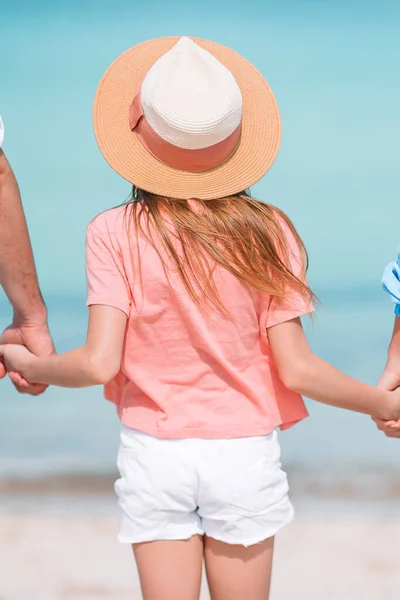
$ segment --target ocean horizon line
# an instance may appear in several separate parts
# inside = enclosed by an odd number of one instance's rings
[[[320,301],[321,305],[330,308],[335,308],[335,305],[352,304],[361,304],[366,305],[379,303],[390,307],[390,301],[384,294],[380,283],[365,282],[364,284],[331,286],[321,285],[310,282],[310,286]],[[57,310],[57,305],[63,308],[67,305],[72,308],[80,308],[85,307],[86,301],[86,292],[77,289],[69,291],[48,291],[44,290],[44,298],[47,305],[53,309]],[[0,295],[0,306],[2,303],[2,299]],[[7,302],[5,296],[3,301]]]

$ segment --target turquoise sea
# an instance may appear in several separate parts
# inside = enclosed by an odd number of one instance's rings
[[[107,475],[115,472],[115,459],[118,442],[118,421],[113,406],[103,399],[101,388],[74,390],[51,388],[42,397],[34,398],[18,395],[9,383],[1,383],[0,418],[0,475],[6,479],[23,479],[85,474]],[[327,407],[309,400],[310,418],[291,430],[281,434],[284,463],[289,470],[335,480],[355,474],[381,473],[397,471],[396,479],[400,474],[400,445],[398,441],[389,440],[379,433],[368,417]],[[304,319],[309,339],[316,352],[339,368],[371,384],[377,381],[385,360],[385,352],[392,325],[391,308],[377,286],[376,290],[360,289],[342,293],[330,292],[314,320]],[[57,297],[49,298],[50,322],[58,351],[70,349],[84,342],[86,321],[84,296],[68,299]],[[7,322],[2,317],[1,326]]]
[[[130,187],[107,167],[96,147],[91,126],[91,106],[96,85],[105,69],[120,52],[145,39],[163,35],[191,35],[209,38],[230,46],[250,59],[266,76],[277,97],[283,121],[283,138],[279,158],[270,173],[254,189],[252,194],[285,210],[295,223],[310,252],[310,283],[322,301],[314,323],[306,323],[310,342],[319,354],[346,372],[374,384],[383,366],[393,321],[392,307],[379,288],[383,266],[394,257],[400,237],[398,142],[400,138],[398,57],[400,48],[400,3],[396,0],[262,0],[205,2],[141,2],[101,0],[3,0],[0,5],[0,108],[6,127],[5,149],[20,182],[41,284],[49,309],[51,327],[59,352],[84,341],[86,320],[84,264],[85,227],[97,213],[125,201]],[[101,389],[73,390],[51,389],[39,399],[18,396],[7,382],[0,382],[0,481],[85,473],[99,476],[114,473],[119,426],[113,408],[102,399]],[[281,436],[285,464],[294,473],[312,473],[316,481],[373,473],[387,476],[387,482],[400,477],[400,442],[384,439],[368,418],[309,403],[312,418]],[[0,326],[6,325],[11,315],[4,297],[0,301]]]

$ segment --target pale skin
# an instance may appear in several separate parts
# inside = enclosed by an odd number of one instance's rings
[[[242,600],[246,597],[256,600],[268,600],[273,551],[273,539],[269,539],[260,544],[248,548],[228,545],[210,538],[202,539],[196,536],[187,541],[159,541],[135,545],[134,551],[140,574],[144,600],[198,600],[202,566],[204,560],[213,600]],[[295,319],[268,329],[269,341],[280,377],[288,388],[325,404],[359,412],[384,420],[400,419],[400,389],[393,391],[372,387],[351,378],[313,354],[304,335],[300,319]],[[0,353],[8,370],[19,372],[28,382],[56,385],[66,387],[84,387],[106,383],[118,373],[122,358],[127,316],[117,309],[106,306],[96,305],[90,308],[87,342],[84,346],[61,355],[42,357],[34,356],[26,347],[13,345],[0,345]]]
[[[377,386],[385,390],[394,390],[400,386],[400,318],[396,317],[391,341],[388,350],[388,359],[386,365],[379,382]],[[384,432],[387,437],[400,439],[400,420],[391,420],[387,421],[377,418],[373,418],[379,429]]]
[[[13,307],[13,322],[3,333],[0,338],[0,344],[20,344],[25,346],[35,354],[42,356],[50,355],[54,349],[47,325],[47,312],[39,288],[34,261],[18,185],[11,167],[3,151],[0,148],[0,283]],[[42,384],[29,384],[17,373],[9,369],[9,376],[18,391],[35,395],[42,393],[47,387]],[[0,379],[6,375],[6,369],[4,363],[0,361]]]

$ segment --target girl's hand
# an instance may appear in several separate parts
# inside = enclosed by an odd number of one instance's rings
[[[373,418],[373,420],[377,426],[379,430],[383,432],[387,437],[392,438],[396,438],[400,439],[400,420],[394,421],[393,420],[389,421],[385,421],[377,418]]]
[[[6,329],[0,337],[0,346],[11,344],[15,344],[25,346],[36,356],[47,356],[54,353],[54,348],[47,325],[46,320],[20,322],[17,317],[14,317],[13,323]],[[29,383],[18,373],[13,372],[8,374],[17,391],[21,393],[25,393],[36,396],[43,393],[47,387],[46,385]],[[3,361],[0,358],[0,379],[6,375],[6,369]]]
[[[7,344],[5,345],[0,345],[0,357],[4,363],[7,371],[10,376],[17,375],[21,376],[29,381],[29,369],[36,357],[25,346],[13,344]]]

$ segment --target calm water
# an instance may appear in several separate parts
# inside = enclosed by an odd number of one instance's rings
[[[0,472],[2,477],[24,477],[38,475],[82,473],[105,474],[113,471],[118,440],[118,422],[113,406],[103,399],[101,387],[84,390],[70,390],[51,388],[40,398],[20,397],[8,383],[1,383],[0,399]],[[294,470],[305,469],[317,470],[322,474],[352,470],[363,471],[400,467],[400,442],[388,440],[377,432],[369,418],[320,405],[309,401],[311,418],[281,436],[285,463]],[[379,290],[360,290],[322,294],[325,301],[313,324],[305,322],[309,339],[313,347],[320,355],[348,373],[370,383],[375,383],[385,362],[385,352],[392,325],[392,309]],[[61,302],[55,298],[49,300],[51,324],[58,350],[64,351],[84,342],[86,322],[86,311],[83,297]],[[5,314],[0,325],[7,323]]]

